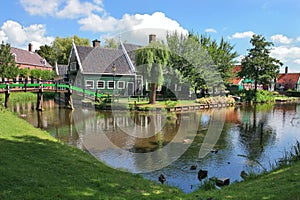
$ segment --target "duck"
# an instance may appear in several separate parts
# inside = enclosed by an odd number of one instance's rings
[[[191,165],[190,168],[190,170],[196,170],[197,169],[197,165]]]
[[[209,171],[200,169],[198,172],[198,178],[200,181],[205,178],[207,177],[208,173],[208,172]]]
[[[213,149],[212,148],[211,153],[213,153],[217,154],[219,150],[217,149]]]
[[[249,175],[244,171],[245,170],[241,171],[240,176],[243,178],[245,178]]]
[[[166,180],[165,176],[163,174],[159,174],[161,175],[158,177],[158,179],[163,185]]]

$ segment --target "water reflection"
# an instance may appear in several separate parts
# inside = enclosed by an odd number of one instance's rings
[[[201,183],[197,177],[197,170],[190,170],[190,165],[197,165],[197,169],[203,169],[208,170],[208,177],[229,177],[231,182],[241,180],[240,174],[241,170],[259,172],[264,168],[270,170],[270,165],[283,156],[284,152],[290,148],[296,141],[300,140],[299,129],[300,104],[261,105],[230,108],[217,110],[211,110],[189,113],[168,114],[163,112],[155,113],[121,112],[97,112],[87,109],[75,109],[75,111],[66,110],[50,101],[44,103],[45,112],[37,112],[33,103],[18,104],[10,109],[18,113],[35,126],[46,130],[61,141],[82,149],[86,148],[94,155],[111,166],[128,170],[134,172],[141,172],[144,177],[158,182],[158,176],[162,173],[167,177],[166,184],[179,187],[186,192],[190,192],[196,189]],[[207,135],[213,116],[221,116],[218,112],[224,113],[224,126],[215,145],[210,147],[218,150],[218,153],[210,152],[203,158],[198,157],[199,152]],[[164,168],[159,169],[163,164]],[[153,168],[158,170],[152,171]]]

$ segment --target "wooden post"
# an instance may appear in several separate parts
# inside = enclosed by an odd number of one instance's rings
[[[37,103],[36,110],[42,111],[43,109],[43,87],[41,83],[39,87],[39,92],[37,94]]]
[[[9,84],[6,84],[5,97],[5,108],[8,108],[9,100],[10,93]]]
[[[70,83],[68,90],[68,91],[69,92],[65,93],[65,104],[66,108],[68,108],[74,110],[72,98],[72,90],[71,85]]]

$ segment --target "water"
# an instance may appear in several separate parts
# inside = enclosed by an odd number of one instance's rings
[[[142,174],[145,178],[157,181],[160,174],[164,174],[167,180],[166,184],[178,187],[188,194],[198,188],[202,182],[198,180],[197,173],[199,169],[208,170],[208,177],[229,177],[231,182],[243,180],[240,176],[241,171],[260,173],[264,170],[270,170],[273,165],[300,139],[300,104],[296,103],[286,104],[247,106],[226,108],[187,113],[171,114],[163,112],[142,113],[121,111],[116,112],[98,111],[77,108],[73,111],[67,110],[59,106],[52,101],[47,101],[44,106],[46,110],[42,112],[36,112],[34,103],[17,104],[10,109],[35,126],[45,130],[62,142],[88,151],[108,165],[118,169]],[[197,170],[190,170],[191,165],[197,165]],[[203,145],[204,141],[209,141],[209,145]],[[218,149],[217,153],[210,151]],[[202,157],[198,155],[206,155]]]

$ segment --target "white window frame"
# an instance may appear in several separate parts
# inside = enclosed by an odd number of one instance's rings
[[[115,89],[115,81],[107,81],[107,89]],[[110,83],[113,83],[114,84],[113,87],[110,87]]]
[[[125,89],[125,81],[118,81],[117,84],[117,88],[120,89]],[[123,85],[123,87],[119,87],[121,86],[118,84],[122,83]]]
[[[98,80],[97,83],[97,89],[105,89],[105,81],[101,80]],[[103,87],[99,87],[99,82],[102,82],[103,83]]]
[[[85,88],[88,89],[94,89],[94,81],[92,80],[85,80]],[[91,86],[88,86],[88,82],[91,82],[92,83]]]

